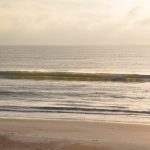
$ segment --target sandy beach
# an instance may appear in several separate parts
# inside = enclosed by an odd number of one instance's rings
[[[40,120],[6,119],[0,119],[0,150],[150,150],[150,126],[148,125],[122,124],[124,123],[102,123],[90,122],[72,121]]]

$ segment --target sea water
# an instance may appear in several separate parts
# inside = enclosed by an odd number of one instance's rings
[[[56,119],[69,119],[76,120],[99,121],[129,122],[142,123],[150,123],[150,82],[149,78],[150,72],[150,46],[0,46],[0,117],[17,118]],[[140,78],[145,78],[147,75],[147,80],[121,80],[117,76],[121,74],[124,78],[125,75],[140,75]],[[93,75],[115,75],[117,79],[114,80],[114,76],[109,80],[98,79],[93,81]],[[52,78],[49,77],[53,73],[57,74]],[[84,80],[87,74],[91,76]],[[47,72],[48,76],[42,74]],[[36,76],[42,73],[39,78]],[[70,77],[74,73],[74,78]]]

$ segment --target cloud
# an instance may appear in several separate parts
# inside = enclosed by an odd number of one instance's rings
[[[145,12],[145,7],[141,5],[138,0],[107,0],[109,1],[103,0],[12,0],[0,0],[0,44],[16,44],[20,43],[31,44],[69,44],[67,43],[76,44],[106,44],[108,43],[115,44],[119,41],[123,42],[123,39],[128,39],[132,42],[136,42],[133,39],[134,35],[138,36],[138,33],[141,33],[142,27],[139,26],[139,24],[148,24],[149,20],[144,15],[149,13],[146,12],[142,14],[143,9]],[[132,39],[129,37],[132,33]],[[148,34],[144,29],[145,33],[143,34]]]
[[[59,28],[58,30],[61,29],[71,27],[75,28],[76,27],[80,29],[83,26],[87,26],[84,28],[89,28],[99,21],[99,19],[101,19],[106,16],[100,9],[99,11],[100,7],[102,9],[104,8],[100,6],[102,5],[97,6],[98,4],[102,4],[97,0],[89,1],[87,4],[85,0],[77,1],[73,0],[67,1],[69,0],[59,0],[59,2],[53,1],[54,0],[50,1],[44,0],[46,1],[36,0],[38,1],[32,0],[23,1],[21,0],[14,0],[13,3],[6,0],[7,1],[1,1],[1,7],[0,20],[4,23],[0,25],[0,30],[5,32],[6,30],[8,31],[15,30],[16,27],[21,29],[23,33],[28,31],[31,32],[43,30],[51,30]],[[91,9],[88,8],[91,7]]]
[[[140,9],[140,7],[138,6],[131,8],[128,13],[128,17],[137,17],[139,13]]]
[[[139,21],[138,24],[144,26],[149,26],[150,28],[150,17],[149,17],[147,18],[146,18],[142,20]]]

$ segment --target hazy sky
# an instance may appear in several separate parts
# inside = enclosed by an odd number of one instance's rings
[[[150,36],[150,0],[0,0],[0,44],[99,44],[149,44]]]

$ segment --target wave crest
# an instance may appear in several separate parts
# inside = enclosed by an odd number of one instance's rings
[[[150,82],[150,75],[131,74],[121,74],[103,73],[84,73],[66,72],[47,72],[29,71],[0,71],[0,78],[9,79],[22,79],[39,80],[59,80],[76,81],[103,81],[122,82]]]

